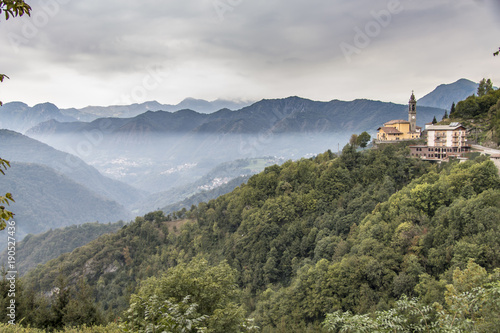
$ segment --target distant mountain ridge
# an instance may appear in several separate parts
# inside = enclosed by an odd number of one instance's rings
[[[190,109],[200,113],[211,113],[225,108],[233,110],[237,110],[254,103],[250,101],[235,101],[219,99],[210,102],[202,99],[187,98],[175,105],[169,104],[162,104],[156,101],[150,101],[138,104],[124,105],[117,105],[105,107],[97,106],[89,106],[84,108],[78,109],[73,108],[69,109],[61,109],[61,113],[75,118],[81,121],[92,121],[98,118],[105,117],[111,117],[128,118],[137,116],[148,111],[164,111],[173,112],[184,109]]]
[[[434,107],[444,109],[450,111],[452,103],[457,103],[476,93],[478,88],[479,84],[469,80],[465,79],[461,79],[451,84],[444,84],[440,85],[434,90],[430,93],[418,100],[418,105],[423,106]]]
[[[263,100],[258,102],[244,101],[235,101],[219,99],[210,102],[202,99],[187,98],[175,105],[169,104],[162,104],[156,101],[151,101],[127,105],[116,105],[104,107],[100,106],[90,106],[79,109],[74,108],[64,109],[59,109],[54,105],[50,103],[39,104],[32,107],[20,102],[6,103],[0,110],[0,127],[24,133],[29,129],[45,121],[54,120],[58,122],[91,122],[100,118],[133,118],[150,111],[163,111],[173,113],[180,110],[189,109],[201,114],[210,114],[221,110],[232,111],[242,110],[253,105],[272,100]],[[420,107],[430,107],[448,110],[453,102],[457,102],[464,99],[477,91],[478,84],[466,79],[461,79],[451,84],[442,84],[433,91],[418,100]],[[242,124],[235,124],[234,130],[240,128]],[[278,98],[273,101],[280,101]],[[359,100],[346,103],[353,103]]]
[[[283,99],[263,100],[237,111],[223,109],[211,114],[202,114],[188,109],[172,112],[158,111],[154,112],[150,111],[132,118],[101,118],[88,123],[82,122],[64,123],[54,120],[40,124],[30,129],[27,134],[34,137],[54,134],[81,133],[95,130],[99,130],[107,134],[133,133],[137,134],[158,133],[187,133],[251,134],[267,132],[280,133],[323,133],[344,131],[354,133],[364,131],[374,131],[378,125],[390,120],[407,117],[407,107],[403,105],[362,99],[349,102],[335,100],[328,102],[318,102],[294,96]],[[418,123],[422,125],[444,112],[438,108],[418,107]]]
[[[51,120],[55,120],[61,122],[74,122],[79,121],[86,122],[90,122],[99,118],[107,117],[126,118],[134,117],[149,111],[164,111],[173,112],[184,109],[191,109],[201,113],[211,113],[225,108],[233,110],[240,109],[253,103],[253,102],[223,100],[219,99],[211,102],[201,99],[187,98],[175,105],[167,104],[162,104],[156,101],[150,101],[138,104],[109,106],[105,107],[97,106],[90,106],[79,109],[74,108],[64,109],[60,109],[55,105],[51,103],[38,104],[32,107],[22,102],[15,102],[5,103],[0,109],[0,128],[12,130],[17,132],[24,133],[30,128],[35,126],[40,123]]]
[[[42,122],[50,120],[56,120],[62,122],[66,122],[77,121],[77,119],[62,113],[55,105],[50,103],[38,104],[30,108],[27,104],[20,102],[13,102],[11,103],[5,103],[0,109],[0,129],[7,129],[22,133],[26,132],[30,128]]]

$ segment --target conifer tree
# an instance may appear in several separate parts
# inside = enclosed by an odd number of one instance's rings
[[[451,118],[455,115],[456,109],[455,103],[453,101],[450,111],[449,118]]]

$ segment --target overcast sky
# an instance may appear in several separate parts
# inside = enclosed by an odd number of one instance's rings
[[[281,98],[295,95],[321,101],[366,98],[406,104],[413,89],[418,99],[439,85],[465,78],[478,82],[483,77],[491,78],[496,85],[500,85],[500,57],[493,57],[493,52],[500,47],[500,0],[161,0],[59,0],[29,1],[33,8],[32,18],[0,19],[0,71],[11,78],[0,85],[0,98],[3,102],[22,101],[30,105],[49,101],[60,107],[140,103],[151,100],[174,104],[187,97],[207,99],[259,100],[263,98]]]

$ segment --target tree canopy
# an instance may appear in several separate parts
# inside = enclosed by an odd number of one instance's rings
[[[484,77],[479,83],[478,89],[477,92],[477,96],[480,97],[484,96],[488,94],[494,90],[493,85],[491,79],[487,79],[487,81]]]

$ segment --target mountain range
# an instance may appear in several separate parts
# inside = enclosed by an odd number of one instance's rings
[[[283,99],[263,100],[237,111],[223,109],[211,114],[203,114],[187,109],[174,112],[158,111],[149,111],[132,118],[101,118],[91,122],[62,122],[55,119],[40,124],[30,129],[27,134],[34,137],[40,137],[56,134],[80,134],[97,130],[105,134],[118,134],[122,136],[126,136],[133,133],[132,140],[138,139],[152,133],[171,134],[186,133],[251,134],[271,132],[275,134],[296,133],[316,133],[374,131],[377,125],[392,119],[408,117],[406,106],[390,103],[362,99],[349,102],[335,100],[328,102],[314,101],[298,97],[290,97]],[[440,109],[421,106],[418,110],[418,122],[422,125],[430,119],[444,112]]]
[[[60,110],[64,114],[73,117],[81,121],[91,121],[103,117],[114,117],[125,118],[134,117],[148,111],[159,111],[159,110],[172,112],[184,109],[189,109],[194,110],[200,113],[211,113],[225,108],[233,110],[237,110],[254,103],[250,101],[235,101],[219,99],[212,101],[208,101],[201,99],[187,98],[175,105],[169,104],[162,104],[156,101],[150,101],[142,103],[138,103],[129,105],[117,105],[105,107],[97,106],[89,106],[84,108],[78,109],[73,108]]]
[[[17,132],[24,133],[29,129],[38,124],[52,119],[62,122],[74,122],[79,121],[90,122],[99,118],[106,117],[128,118],[137,116],[148,111],[157,111],[159,110],[171,112],[184,109],[191,109],[201,113],[210,113],[227,108],[233,110],[238,110],[253,103],[251,102],[241,102],[219,99],[211,102],[201,99],[187,98],[175,105],[167,104],[161,104],[156,101],[151,101],[138,104],[109,106],[105,107],[97,106],[90,106],[78,109],[74,108],[64,109],[60,109],[55,105],[51,103],[38,104],[32,107],[22,102],[15,102],[5,103],[0,110],[0,128],[9,129]]]
[[[138,104],[124,105],[117,105],[105,107],[97,106],[90,106],[78,109],[74,108],[64,109],[59,109],[54,104],[48,103],[39,104],[31,107],[21,102],[6,103],[0,110],[0,128],[10,129],[24,134],[28,129],[48,120],[55,120],[59,122],[91,122],[97,119],[110,117],[121,118],[132,118],[149,111],[160,111],[173,112],[186,109],[193,110],[199,113],[206,114],[225,109],[234,110],[240,110],[253,104],[249,101],[234,101],[219,99],[211,102],[201,99],[187,98],[177,104],[162,104],[156,101],[150,101]],[[439,86],[432,92],[419,99],[419,106],[426,106],[448,110],[453,102],[457,102],[464,99],[477,91],[478,84],[466,79],[461,79],[451,84],[444,84]]]
[[[131,118],[102,118],[89,122],[62,122],[52,119],[27,130],[26,135],[66,152],[76,155],[105,174],[147,192],[154,193],[185,185],[202,176],[221,163],[241,159],[265,156],[274,156],[291,159],[314,155],[329,149],[336,150],[346,143],[351,134],[366,131],[374,135],[378,126],[392,119],[405,119],[407,115],[407,105],[368,100],[318,102],[296,96],[282,99],[263,100],[236,111],[225,109],[209,114],[203,114],[187,109],[174,112],[150,111]],[[420,126],[444,114],[444,110],[430,107],[419,107],[417,121]]]

